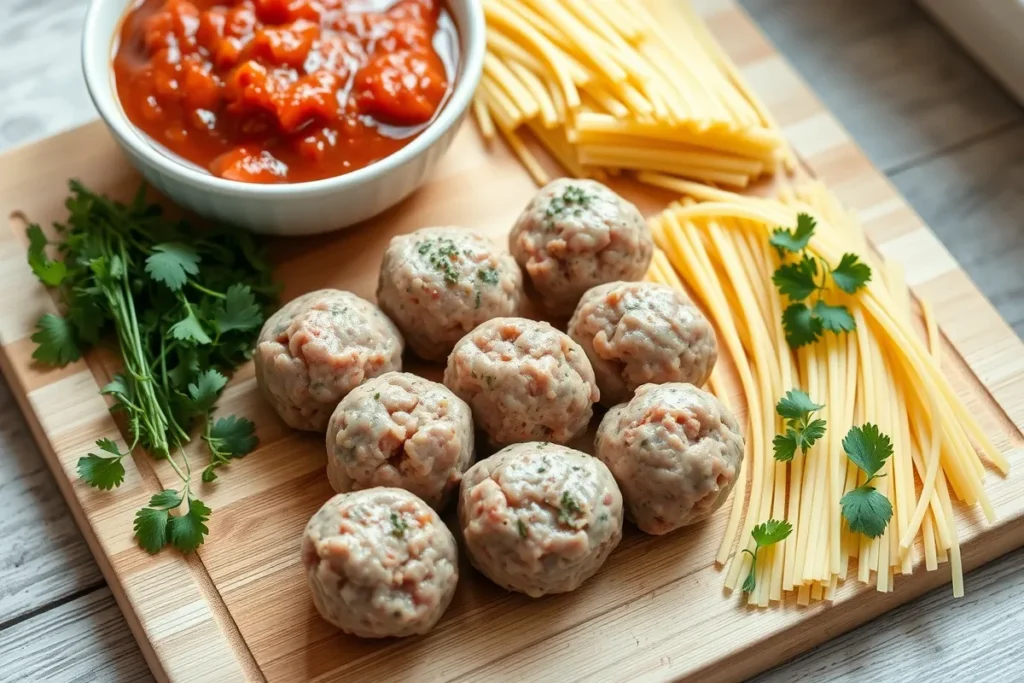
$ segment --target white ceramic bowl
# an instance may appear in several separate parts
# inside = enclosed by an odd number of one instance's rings
[[[111,65],[115,35],[128,3],[122,0],[92,0],[84,24],[82,62],[87,88],[101,116],[131,162],[153,186],[179,204],[209,218],[249,228],[258,232],[285,235],[315,234],[349,226],[372,217],[398,203],[422,184],[455,137],[480,78],[485,47],[485,25],[480,0],[446,0],[460,40],[460,58],[454,91],[435,120],[418,137],[397,152],[366,167],[341,176],[305,183],[270,185],[244,183],[218,178],[182,164],[128,121],[116,94]]]

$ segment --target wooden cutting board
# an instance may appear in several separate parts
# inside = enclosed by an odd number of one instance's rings
[[[331,493],[323,472],[325,455],[322,437],[288,431],[258,396],[251,366],[239,370],[219,405],[224,412],[247,415],[257,423],[262,446],[199,493],[214,510],[208,542],[187,559],[168,550],[152,558],[136,547],[131,532],[133,513],[175,476],[165,465],[138,454],[127,466],[127,480],[116,493],[96,492],[75,479],[75,464],[99,436],[123,440],[98,391],[112,373],[114,355],[100,352],[59,371],[31,363],[33,325],[40,314],[57,308],[25,264],[24,218],[45,224],[65,217],[66,178],[77,177],[97,191],[128,197],[139,181],[99,122],[10,153],[0,160],[0,209],[11,225],[0,231],[0,361],[38,442],[157,679],[178,681],[421,680],[695,680],[732,680],[768,668],[949,580],[949,568],[897,577],[895,593],[882,594],[849,580],[833,602],[801,607],[789,602],[759,611],[722,592],[723,577],[712,561],[726,521],[723,513],[698,528],[654,539],[631,530],[600,573],[575,593],[536,600],[504,592],[464,566],[457,596],[438,628],[426,637],[371,642],[343,636],[320,619],[309,600],[299,559],[299,537],[308,518]],[[809,170],[829,184],[846,204],[858,211],[877,250],[903,263],[913,290],[934,303],[946,341],[945,365],[958,390],[1015,468],[1008,480],[991,473],[986,484],[1000,521],[989,527],[976,511],[958,510],[965,567],[971,568],[1024,544],[1024,347],[951,257],[740,10],[728,0],[695,2],[715,34],[778,119]],[[435,223],[472,226],[501,240],[535,188],[504,148],[486,150],[469,123],[428,185],[399,207],[367,225],[336,235],[275,243],[285,298],[328,285],[373,296],[380,255],[391,235]],[[648,213],[661,208],[672,196],[651,191],[632,195]]]

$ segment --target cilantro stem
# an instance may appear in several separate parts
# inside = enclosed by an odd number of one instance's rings
[[[226,299],[226,294],[225,294],[211,290],[199,284],[190,278],[187,282],[191,287],[208,295],[220,299]]]

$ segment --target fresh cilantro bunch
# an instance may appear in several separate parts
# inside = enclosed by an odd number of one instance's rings
[[[792,533],[793,527],[789,521],[771,519],[761,524],[756,526],[750,531],[755,544],[755,550],[744,549],[742,552],[750,554],[752,558],[751,567],[742,587],[743,591],[748,593],[753,591],[756,586],[756,566],[757,554],[760,549],[773,545],[787,538]]]
[[[138,444],[156,458],[167,459],[181,480],[181,488],[157,493],[135,518],[135,531],[141,546],[153,554],[169,543],[186,553],[204,542],[210,510],[193,495],[190,466],[182,450],[196,421],[205,421],[202,437],[210,448],[210,462],[202,474],[203,481],[214,481],[218,467],[251,451],[257,443],[252,422],[236,416],[212,420],[212,410],[231,370],[249,358],[266,309],[277,296],[269,264],[249,233],[223,229],[202,231],[162,216],[160,207],[146,202],[144,185],[128,205],[95,194],[76,181],[71,181],[67,223],[54,225],[60,236],[56,260],[47,253],[48,242],[38,224],[28,226],[28,263],[42,282],[58,291],[65,314],[45,314],[38,320],[33,357],[40,363],[61,366],[79,359],[86,350],[109,336],[117,340],[124,368],[101,392],[114,400],[113,410],[124,416],[131,441],[124,453],[110,438],[97,441],[99,452],[86,455],[78,463],[78,475],[89,485],[108,491],[124,481],[124,460]]]
[[[783,312],[782,320],[787,342],[792,349],[818,341],[826,331],[837,333],[854,331],[856,322],[845,305],[828,304],[823,297],[830,279],[835,287],[848,294],[853,294],[866,285],[871,277],[870,267],[860,261],[856,254],[845,253],[836,267],[832,268],[825,261],[814,256],[807,249],[816,227],[816,220],[808,214],[799,213],[796,228],[791,230],[779,227],[774,230],[769,240],[783,261],[771,278],[781,294],[785,295],[791,302]],[[799,260],[786,262],[789,254],[798,256]]]
[[[875,538],[881,535],[891,518],[893,511],[891,504],[885,496],[870,485],[873,479],[883,475],[878,474],[885,462],[894,453],[890,438],[879,430],[875,424],[867,423],[861,427],[852,427],[842,441],[843,448],[850,460],[867,475],[867,479],[864,484],[846,493],[841,499],[842,516],[846,519],[851,531],[861,533],[871,538]]]
[[[776,412],[786,421],[786,433],[776,435],[773,441],[774,459],[784,462],[791,461],[798,447],[804,455],[810,447],[825,434],[826,423],[824,419],[810,419],[812,414],[825,406],[813,402],[807,393],[799,390],[791,390],[777,403]]]

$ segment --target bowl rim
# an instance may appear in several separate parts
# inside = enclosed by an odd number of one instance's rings
[[[485,48],[485,23],[481,0],[443,0],[450,5],[460,5],[465,11],[461,21],[452,14],[460,40],[460,61],[455,88],[435,119],[408,144],[395,152],[369,165],[346,174],[307,182],[275,184],[248,183],[224,179],[189,167],[160,152],[154,145],[159,143],[148,139],[126,116],[118,100],[111,73],[109,49],[100,46],[111,46],[125,12],[135,0],[120,0],[124,6],[117,15],[118,19],[111,30],[100,23],[101,7],[110,5],[112,0],[91,0],[84,21],[81,48],[81,63],[87,90],[102,119],[114,135],[147,164],[196,188],[239,197],[312,197],[353,188],[382,177],[425,153],[453,127],[459,123],[469,106],[482,74]]]

